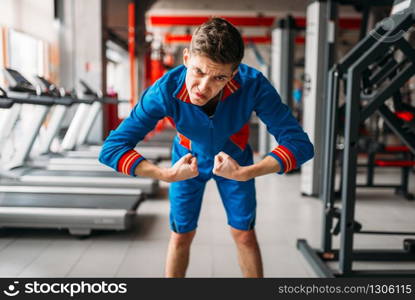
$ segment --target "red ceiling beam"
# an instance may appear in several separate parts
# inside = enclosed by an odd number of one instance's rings
[[[167,34],[165,37],[165,43],[188,43],[191,41],[191,37],[193,37],[189,34],[179,35]],[[270,36],[243,36],[243,39],[245,43],[251,42],[256,43],[264,44],[268,44],[272,41]]]
[[[205,22],[211,18],[211,16],[150,16],[150,24],[153,26],[197,26]],[[260,17],[238,16],[219,16],[225,19],[231,23],[236,26],[264,26],[269,27],[273,25],[275,17]]]
[[[165,37],[164,42],[167,43],[190,43],[191,39],[191,35],[189,34],[179,35],[167,34]],[[244,36],[243,38],[245,43],[251,42],[257,44],[270,44],[272,40],[270,36]],[[305,42],[305,37],[303,36],[297,36],[295,39],[295,43],[298,44],[304,44]]]
[[[178,35],[167,34],[164,39],[165,43],[189,43],[191,40],[191,36],[190,34]]]
[[[210,19],[210,16],[150,16],[150,22],[151,26],[197,26]],[[236,26],[255,26],[270,27],[273,25],[276,18],[274,17],[260,17],[238,16],[220,16],[227,20]],[[348,29],[355,30],[360,29],[361,22],[361,18],[349,17],[344,17],[339,19],[339,27],[342,29]],[[295,22],[298,27],[302,28],[306,27],[306,17],[295,17]]]

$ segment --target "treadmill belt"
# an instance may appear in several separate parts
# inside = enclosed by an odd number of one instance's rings
[[[135,210],[142,200],[142,196],[118,196],[96,195],[87,195],[89,196],[77,195],[41,194],[10,193],[0,193],[0,207],[37,207],[60,208],[84,208],[107,209],[116,209]]]

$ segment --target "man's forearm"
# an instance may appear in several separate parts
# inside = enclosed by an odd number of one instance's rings
[[[165,168],[161,168],[146,160],[145,160],[140,163],[139,163],[134,172],[137,176],[143,177],[147,177],[164,181],[169,181],[168,171],[169,170]]]
[[[256,177],[268,174],[273,173],[279,172],[281,169],[281,167],[277,160],[270,156],[266,156],[264,159],[259,162],[249,166],[242,167],[242,176],[244,180],[249,180]]]

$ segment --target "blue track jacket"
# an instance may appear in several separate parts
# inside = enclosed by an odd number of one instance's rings
[[[168,72],[144,92],[140,100],[133,109],[130,115],[119,126],[116,130],[112,131],[104,143],[99,158],[100,162],[120,172],[133,176],[136,166],[145,159],[141,154],[134,150],[137,145],[155,126],[160,119],[167,117],[174,121],[178,133],[173,142],[177,143],[186,148],[200,160],[205,158],[212,160],[215,155],[222,151],[233,157],[238,156],[248,146],[249,130],[248,123],[253,112],[266,124],[268,130],[275,138],[278,143],[277,147],[271,150],[268,154],[277,160],[281,167],[280,174],[284,173],[296,168],[313,157],[314,153],[313,147],[307,135],[302,129],[288,107],[282,103],[280,97],[277,92],[267,79],[258,71],[244,64],[240,64],[238,74],[224,87],[221,100],[218,104],[214,116],[209,118],[199,106],[191,104],[185,83],[186,67],[182,65]]]

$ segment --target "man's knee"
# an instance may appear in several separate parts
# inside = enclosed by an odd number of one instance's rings
[[[231,227],[231,232],[234,239],[237,244],[241,246],[250,247],[255,247],[257,246],[257,242],[256,235],[254,230],[242,230],[236,229]]]
[[[193,231],[185,233],[181,233],[171,232],[171,235],[170,240],[172,244],[173,245],[178,248],[183,248],[190,247],[192,241],[195,235],[196,231],[194,229]]]

